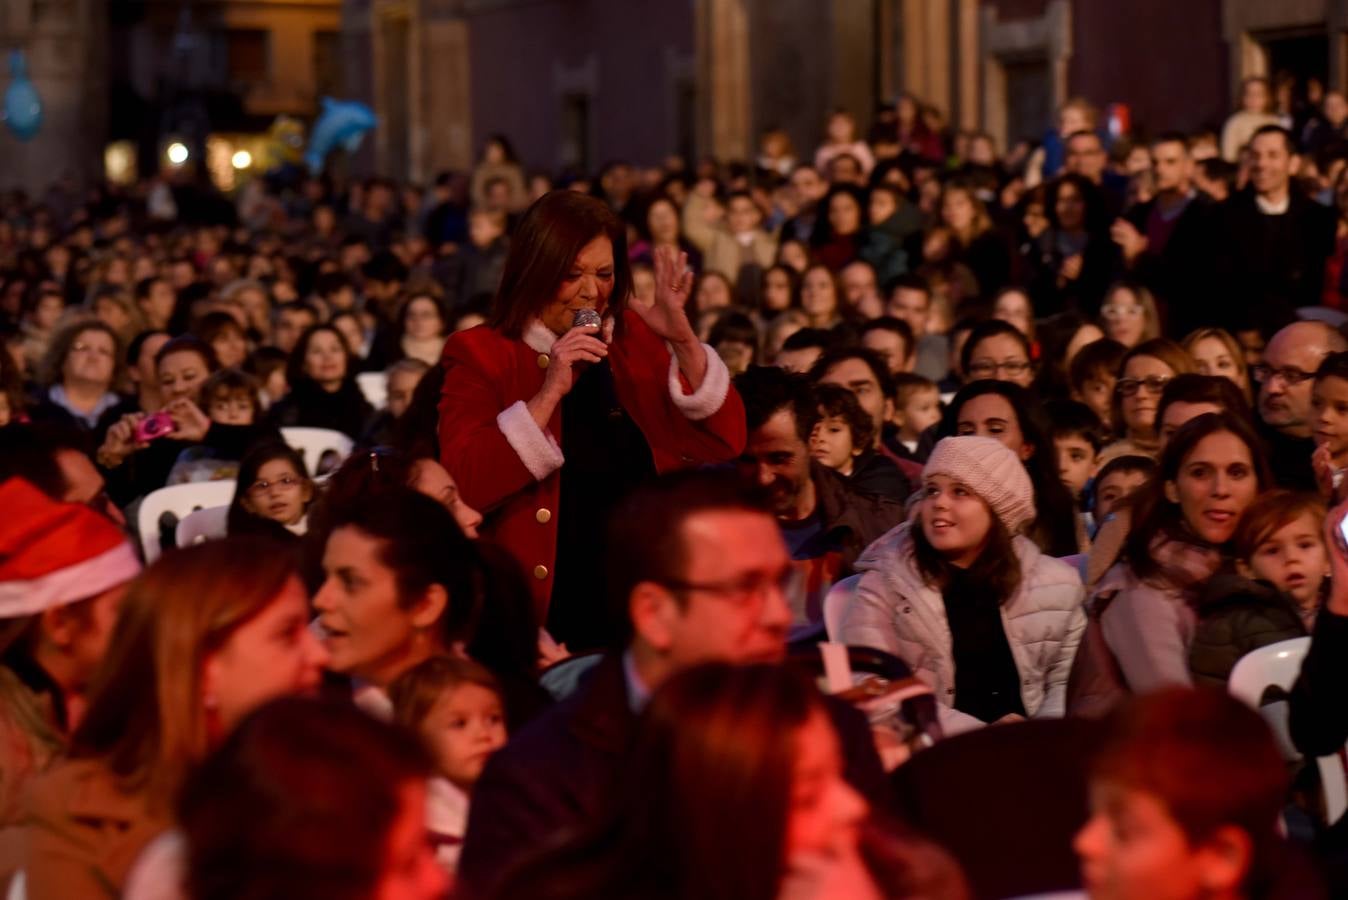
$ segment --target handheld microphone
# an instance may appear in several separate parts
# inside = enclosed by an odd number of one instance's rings
[[[586,327],[590,326],[597,327],[602,327],[602,318],[596,310],[589,308],[582,308],[575,312],[573,320],[573,327]]]

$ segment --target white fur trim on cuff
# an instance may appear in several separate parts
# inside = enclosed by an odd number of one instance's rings
[[[728,394],[731,382],[729,370],[718,354],[708,344],[701,344],[706,360],[706,370],[702,383],[693,394],[684,394],[677,358],[671,353],[669,376],[669,390],[674,403],[689,420],[698,421],[708,418],[720,409]]]
[[[505,438],[532,476],[538,481],[542,481],[561,467],[564,461],[562,451],[556,440],[547,432],[539,427],[529,411],[524,401],[518,401],[498,414],[496,421]]]
[[[37,578],[0,583],[0,618],[9,619],[33,614],[95,596],[135,578],[141,571],[140,560],[129,543],[123,542],[110,549],[73,565],[62,568]]]

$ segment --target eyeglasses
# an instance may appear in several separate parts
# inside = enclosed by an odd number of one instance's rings
[[[113,356],[113,351],[107,347],[80,342],[76,342],[70,346],[72,352],[95,355],[109,358]]]
[[[1141,379],[1126,378],[1119,380],[1116,384],[1116,391],[1122,396],[1128,397],[1136,395],[1144,387],[1149,393],[1160,394],[1170,379],[1170,376],[1151,375]]]
[[[1020,376],[1031,368],[1031,362],[1021,360],[996,363],[985,360],[973,362],[970,366],[969,373],[977,378],[994,378],[999,371],[1013,377]]]
[[[1112,319],[1121,318],[1128,316],[1141,316],[1144,312],[1143,308],[1139,305],[1125,305],[1107,304],[1101,308],[1101,313],[1104,317]]]
[[[788,598],[802,594],[805,581],[805,571],[793,565],[776,576],[755,576],[723,582],[692,582],[673,579],[662,579],[661,584],[679,591],[701,591],[714,594],[741,607],[763,603],[774,590]]]
[[[1251,371],[1255,379],[1260,382],[1270,382],[1276,377],[1281,377],[1287,385],[1294,386],[1302,383],[1314,377],[1314,373],[1306,372],[1294,367],[1276,368],[1261,364],[1252,367]]]
[[[278,487],[287,491],[298,488],[300,479],[290,475],[285,475],[275,481],[260,480],[253,483],[248,489],[249,496],[258,497],[266,495],[272,487]]]

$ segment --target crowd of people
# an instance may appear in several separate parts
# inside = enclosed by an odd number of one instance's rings
[[[1225,128],[1111,138],[1090,102],[1069,100],[1042,141],[999,151],[989,135],[946,129],[939,112],[908,95],[876,109],[865,130],[844,110],[830,116],[813,156],[771,129],[751,162],[610,163],[596,174],[531,172],[494,136],[471,173],[444,173],[430,186],[282,172],[247,183],[230,202],[180,175],[80,192],[65,184],[0,200],[0,878],[27,898],[918,898],[1009,897],[1080,888],[1096,899],[1321,897],[1348,890],[1348,821],[1330,800],[1348,729],[1348,265],[1348,102],[1336,91],[1300,99],[1252,78]],[[1237,662],[1258,647],[1310,637],[1299,678],[1260,715],[1224,690]],[[143,527],[137,513],[160,488],[233,481],[217,531],[188,540],[172,512]],[[841,643],[884,665],[889,685],[820,692],[820,642]],[[344,435],[345,459],[314,460],[286,441],[295,427]]]

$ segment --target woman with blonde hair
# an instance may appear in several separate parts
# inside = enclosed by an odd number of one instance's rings
[[[268,700],[287,695],[316,693],[328,654],[308,628],[308,598],[293,557],[273,542],[255,538],[231,538],[178,550],[161,558],[130,585],[109,648],[91,688],[88,710],[72,737],[68,757],[35,781],[28,800],[26,876],[29,899],[119,897],[133,863],[151,839],[172,827],[172,805],[186,774],[250,712]]]
[[[1106,337],[1117,341],[1130,349],[1142,343],[1160,337],[1161,331],[1159,316],[1154,298],[1150,291],[1140,284],[1124,281],[1119,281],[1110,286],[1100,309],[1100,325]]]
[[[971,182],[957,178],[946,183],[942,190],[940,210],[941,222],[950,233],[949,261],[964,264],[975,275],[980,295],[991,296],[1008,283],[1011,272],[1011,251],[1008,244],[995,228],[983,200],[979,197]]]
[[[1243,349],[1237,340],[1225,329],[1214,327],[1198,328],[1185,337],[1181,345],[1193,358],[1200,374],[1228,378],[1239,387],[1247,399],[1251,399],[1252,389],[1249,372]]]

